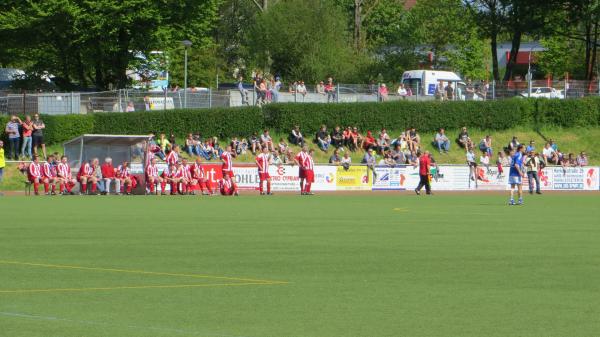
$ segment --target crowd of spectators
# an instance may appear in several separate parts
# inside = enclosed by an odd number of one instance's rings
[[[279,102],[280,98],[280,93],[284,86],[279,76],[265,76],[258,72],[252,79],[252,89],[255,95],[255,101],[251,102],[249,95],[249,91],[244,87],[244,79],[242,76],[238,77],[237,87],[242,99],[242,105],[248,105],[252,104],[261,105],[273,102]],[[337,89],[332,77],[328,77],[326,81],[321,81],[314,86],[314,93],[328,97],[326,102],[335,102],[337,98]],[[288,92],[297,95],[299,101],[304,102],[309,90],[302,79],[288,83],[287,88]]]

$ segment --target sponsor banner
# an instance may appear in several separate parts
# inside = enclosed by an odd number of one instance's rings
[[[406,182],[406,167],[402,166],[396,167],[376,167],[375,172],[376,174],[373,180],[373,190],[406,190],[405,180]]]
[[[364,166],[350,166],[347,170],[340,166],[337,166],[335,176],[336,190],[371,190],[372,184],[372,173]]]
[[[542,170],[542,173],[540,178],[542,181],[542,186],[544,189],[559,190],[599,190],[599,182],[598,178],[599,174],[599,167],[547,167]]]
[[[335,191],[337,188],[336,180],[337,166],[315,166],[315,181],[312,186],[312,189],[316,191]]]
[[[496,166],[487,168],[479,165],[476,169],[477,182],[476,187],[473,181],[469,181],[469,189],[488,190],[508,190],[508,178],[509,168],[504,169],[502,174],[500,175]]]

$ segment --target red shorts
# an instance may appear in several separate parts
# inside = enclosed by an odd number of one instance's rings
[[[263,181],[271,178],[268,172],[264,172],[266,173],[259,173],[259,177],[260,181]]]
[[[28,179],[30,183],[34,183],[36,178],[34,176],[28,175]],[[38,181],[41,182],[44,178],[42,177],[38,177]]]
[[[232,178],[234,177],[234,175],[233,171],[223,170],[222,169],[222,174],[223,176],[227,175]]]
[[[225,188],[221,188],[220,191],[221,195],[229,195],[227,196],[233,195],[235,190],[232,187],[231,189]]]
[[[303,168],[299,168],[299,178],[302,179],[306,178],[306,173],[304,172],[306,172]]]
[[[306,182],[313,183],[314,181],[314,171],[312,170],[304,170],[304,173]]]

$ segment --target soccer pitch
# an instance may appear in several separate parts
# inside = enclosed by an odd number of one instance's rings
[[[507,195],[458,193],[418,197],[410,193],[326,194],[309,197],[294,195],[223,197],[3,197],[0,201],[0,336],[48,337],[169,336],[277,337],[482,336],[595,336],[600,329],[600,227],[598,223],[599,193],[557,193],[540,196],[525,196],[525,206],[507,206]]]

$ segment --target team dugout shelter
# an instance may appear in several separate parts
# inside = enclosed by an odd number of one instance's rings
[[[139,184],[137,190],[145,185],[145,178],[143,173],[145,172],[149,142],[151,138],[149,135],[118,135],[96,134],[85,134],[63,143],[64,154],[68,157],[71,168],[75,171],[81,166],[81,164],[94,158],[98,158],[102,165],[107,157],[111,157],[115,168],[125,161],[129,161],[131,171],[137,178]],[[137,194],[144,191],[133,191]]]

